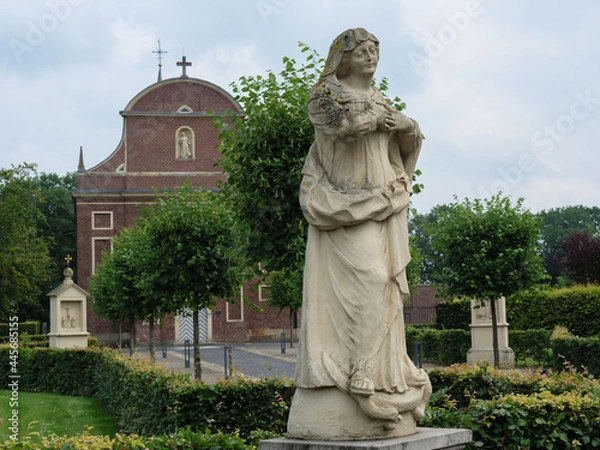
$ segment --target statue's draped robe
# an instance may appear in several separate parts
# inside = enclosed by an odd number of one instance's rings
[[[303,293],[301,344],[296,369],[295,382],[299,388],[313,388],[335,386],[336,375],[351,376],[356,370],[364,370],[374,383],[376,392],[404,393],[416,378],[423,384],[423,376],[407,355],[403,313],[403,302],[409,294],[406,276],[406,267],[410,259],[408,243],[407,216],[414,166],[421,144],[421,131],[414,120],[414,130],[407,133],[377,130],[377,114],[390,106],[378,90],[373,88],[367,93],[356,94],[345,91],[338,82],[324,79],[314,87],[308,105],[310,118],[315,128],[316,137],[305,162],[300,197],[302,209],[309,223]]]

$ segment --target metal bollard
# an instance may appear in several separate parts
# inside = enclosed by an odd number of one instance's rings
[[[420,341],[415,341],[414,344],[414,352],[413,361],[415,365],[419,368],[423,368],[423,359],[422,342]]]
[[[165,336],[162,336],[162,356],[163,358],[167,358],[167,341]]]
[[[190,368],[191,352],[191,348],[190,341],[189,339],[185,339],[184,344],[184,367],[186,368]]]
[[[231,374],[232,358],[232,346],[225,346],[224,349],[224,375],[226,380],[228,379]]]
[[[284,332],[282,332],[280,336],[281,353],[284,354],[286,353],[286,336]]]

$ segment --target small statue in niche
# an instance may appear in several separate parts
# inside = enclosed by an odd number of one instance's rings
[[[179,158],[191,158],[193,155],[192,148],[192,144],[190,139],[186,131],[182,130],[179,137],[178,142]]]

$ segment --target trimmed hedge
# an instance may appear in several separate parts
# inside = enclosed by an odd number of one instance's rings
[[[196,449],[219,450],[253,450],[255,445],[247,444],[240,437],[229,435],[193,432],[186,428],[172,435],[158,436],[143,436],[118,434],[112,438],[105,436],[95,436],[87,432],[75,437],[66,437],[52,436],[48,438],[44,438],[41,444],[34,444],[27,440],[17,443],[8,441],[3,448],[10,450],[38,450],[42,449],[53,450],[71,450],[75,449],[98,450],[138,450],[142,449],[153,450],[165,450],[170,449],[181,450]]]
[[[421,426],[454,427],[470,428],[473,432],[473,442],[466,448],[507,449],[527,449],[600,448],[600,382],[574,370],[548,375],[530,372],[524,373],[499,371],[488,367],[475,367],[455,366],[450,368],[433,370],[430,374],[434,391]]]
[[[440,329],[455,329],[470,330],[471,314],[470,300],[468,299],[448,301],[436,305],[436,326]]]
[[[31,321],[27,322],[19,322],[18,327],[19,333],[26,333],[30,335],[38,335],[40,332],[40,323],[35,321]],[[10,324],[6,323],[0,323],[0,337],[8,337],[10,329]]]
[[[507,298],[507,319],[513,329],[519,329],[524,330],[534,328],[552,330],[557,326],[563,326],[575,335],[585,337],[600,335],[600,286],[591,285],[559,289],[547,289],[518,293]]]
[[[521,361],[527,365],[534,363],[541,366],[553,366],[553,353],[551,339],[551,331],[547,330],[509,330],[509,345],[513,350],[515,354],[515,362]]]
[[[430,328],[414,327],[408,324],[406,328],[407,348],[411,357],[414,350],[414,343],[418,341],[422,342],[423,350],[423,359],[429,362],[447,365],[466,363],[466,354],[471,347],[471,336],[470,331],[462,330],[441,330]],[[530,364],[535,363],[542,366],[553,366],[552,347],[550,340],[551,332],[547,330],[509,330],[509,344],[515,353],[515,360]]]
[[[422,342],[423,355],[423,359],[427,361],[448,365],[465,362],[467,353],[471,345],[470,331],[460,330],[441,330],[430,328],[415,328],[407,325],[406,330],[407,347],[409,355],[412,354],[414,347],[414,342],[418,341]]]
[[[212,385],[207,385],[190,380],[186,374],[170,371],[145,359],[127,356],[105,348],[72,349],[20,348],[19,353],[18,368],[20,389],[27,391],[41,391],[77,396],[92,396],[100,400],[116,418],[121,431],[145,435],[160,435],[190,426],[195,430],[208,430],[212,432],[235,432],[244,437],[250,436],[257,429],[281,434],[285,431],[288,410],[295,387],[290,381],[279,379],[265,379],[254,383],[243,379]],[[5,380],[10,371],[9,346],[0,347],[0,377]]]
[[[580,338],[582,337],[571,337],[573,338],[553,339],[552,343],[554,355],[554,370],[561,370],[568,369],[570,366],[586,370],[596,377],[600,377],[600,338],[596,337]]]

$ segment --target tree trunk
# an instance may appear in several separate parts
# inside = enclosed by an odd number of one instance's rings
[[[155,324],[154,315],[152,315],[149,319],[149,351],[151,360],[154,361],[156,360],[155,349],[155,343],[154,332]]]
[[[131,323],[130,332],[130,347],[129,352],[130,356],[132,356],[134,351],[135,345],[135,319],[132,319]]]
[[[492,321],[492,329],[493,349],[494,367],[499,369],[500,363],[499,351],[498,334],[498,322],[496,310],[496,299],[491,297],[490,302]]]
[[[200,381],[202,378],[200,349],[199,342],[199,307],[195,307],[197,308],[193,312],[193,330],[194,362],[194,371],[195,379]]]
[[[290,343],[290,348],[293,348],[293,339],[294,319],[294,312],[292,308],[290,306],[290,335],[289,339]]]

